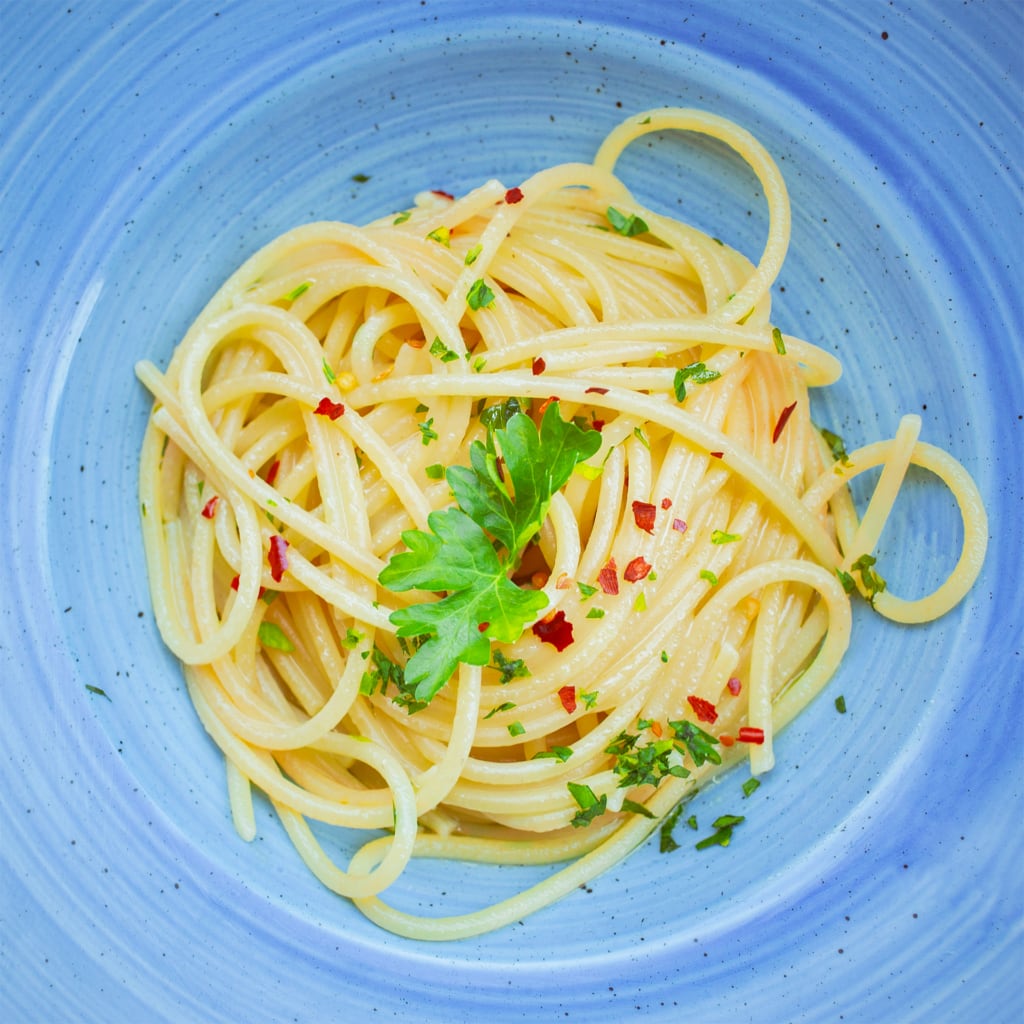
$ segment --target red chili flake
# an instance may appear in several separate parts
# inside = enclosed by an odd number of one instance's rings
[[[219,496],[214,495],[206,502],[201,512],[203,517],[209,519],[213,519],[215,515],[217,506],[220,500]]]
[[[787,423],[797,404],[795,400],[793,403],[783,409],[780,414],[777,422],[774,428],[772,436],[772,444],[776,443]]]
[[[550,617],[533,624],[532,631],[540,640],[551,644],[560,652],[570,645],[573,641],[573,624],[566,619],[564,611],[560,610]]]
[[[707,723],[712,724],[717,720],[718,714],[714,704],[702,698],[692,695],[687,698],[688,702],[699,720]]]
[[[605,424],[605,420],[594,418],[591,423],[592,429],[598,432],[602,431]]]
[[[235,575],[231,581],[230,584],[231,589],[237,592],[239,590],[240,580],[239,575]],[[262,598],[266,592],[266,588],[260,585],[258,592],[258,598]]]
[[[546,367],[546,363],[543,357],[538,356],[532,360],[531,370],[533,375],[539,375],[543,373]]]
[[[520,202],[524,198],[522,190],[518,187],[514,187],[507,190],[504,198],[506,203],[511,204],[515,204]]]
[[[571,685],[562,686],[558,691],[558,695],[562,705],[566,712],[570,714],[574,713],[577,707],[576,692],[576,688]]]
[[[667,510],[671,508],[672,502],[670,498],[666,497],[660,502],[662,510]]]
[[[345,411],[345,406],[341,403],[332,402],[328,397],[323,397],[314,411],[316,414],[326,416],[333,420],[337,420]]]
[[[651,571],[652,565],[645,560],[642,556],[637,556],[630,561],[623,572],[624,579],[629,582],[636,582],[645,578]]]
[[[663,730],[660,722],[656,721],[652,721],[650,725],[650,730],[656,737],[660,738],[663,734]]]
[[[609,389],[605,387],[596,386],[592,386],[585,389],[585,394],[593,393],[601,395],[607,394]]]
[[[742,683],[740,679],[736,677],[731,677],[727,683],[727,687],[730,693],[734,696],[738,696],[742,688]]]
[[[288,559],[287,554],[288,542],[280,534],[274,533],[270,539],[269,562],[272,577],[275,582],[280,582],[288,566]]]
[[[617,567],[614,559],[612,558],[607,563],[598,573],[597,581],[602,591],[607,595],[617,595],[619,591],[617,572]]]
[[[438,189],[431,190],[431,194],[450,200],[454,200],[454,195],[448,192]]]
[[[764,743],[764,729],[746,726],[740,728],[737,735],[738,740],[742,742],[759,745]]]
[[[685,532],[687,528],[687,523],[683,520],[679,518],[675,518],[672,525],[672,529],[681,533]]]
[[[560,590],[570,589],[571,581],[567,573],[562,572],[558,577],[555,584],[555,589]]]
[[[276,480],[280,469],[281,463],[280,459],[277,459],[270,467],[265,478],[268,485],[273,485]]]
[[[726,734],[722,734],[718,737],[720,744],[726,747],[731,747],[735,742],[734,738],[730,735]]]
[[[560,401],[559,397],[552,395],[542,401],[542,402],[538,409],[538,413],[542,415],[552,403]]]
[[[490,624],[487,620],[478,624],[478,628],[479,632],[484,633],[488,629]]]
[[[653,533],[657,509],[654,504],[642,501],[634,500],[632,503],[632,509],[635,522],[638,528],[650,534]]]
[[[709,455],[714,458],[721,459],[725,456],[723,451],[710,451]]]

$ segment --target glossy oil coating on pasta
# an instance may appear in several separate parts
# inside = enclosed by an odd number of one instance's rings
[[[979,572],[988,538],[984,509],[970,477],[950,456],[918,439],[919,419],[906,416],[895,437],[846,454],[812,422],[808,391],[840,376],[837,358],[773,326],[769,294],[789,242],[789,201],[775,162],[744,129],[699,110],[659,109],[630,118],[610,134],[593,162],[548,168],[511,188],[491,180],[460,199],[425,191],[412,208],[363,227],[321,222],[294,229],[258,252],[224,284],[175,351],[165,372],[142,362],[136,372],[156,399],[141,458],[142,521],[156,618],[167,645],[181,659],[196,712],[225,755],[232,812],[240,835],[253,837],[252,785],[267,793],[304,860],[322,881],[387,929],[422,939],[456,939],[501,927],[554,901],[626,856],[683,797],[742,757],[756,775],[773,767],[772,736],[812,700],[835,672],[850,641],[851,601],[868,596],[877,612],[903,623],[935,619],[962,599]],[[486,666],[465,661],[425,706],[411,708],[398,684],[413,646],[396,636],[393,612],[442,595],[388,590],[378,577],[414,531],[430,532],[430,514],[452,506],[447,468],[470,465],[473,443],[495,443],[485,410],[519,408],[536,422],[554,399],[560,416],[600,435],[600,444],[551,498],[544,524],[513,572],[516,585],[543,594],[536,617],[513,642],[494,643]],[[612,173],[621,150],[641,135],[670,130],[704,133],[724,141],[748,162],[762,183],[770,219],[765,250],[755,264],[716,239],[642,206]],[[886,589],[870,557],[910,464],[934,472],[954,494],[964,519],[964,544],[955,570],[934,594],[903,600]],[[380,896],[416,855],[520,864],[568,862],[542,883],[469,915],[427,920],[392,909]],[[308,820],[387,835],[371,839],[342,867],[317,843]],[[863,517],[857,515],[846,485],[855,475],[880,466],[881,477]],[[658,764],[652,776],[624,770],[642,749]],[[701,758],[682,738],[692,726],[715,756]],[[556,618],[572,628],[554,644],[541,625]]]

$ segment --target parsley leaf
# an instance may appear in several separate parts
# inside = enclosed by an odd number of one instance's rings
[[[634,214],[626,215],[614,207],[609,206],[606,212],[607,219],[616,232],[627,237],[631,237],[649,231],[647,223],[641,218]]]
[[[545,520],[552,495],[565,484],[577,463],[592,456],[600,446],[600,434],[561,419],[556,401],[548,406],[539,430],[527,414],[513,413],[505,425],[488,432],[487,443],[475,440],[470,451],[471,466],[449,466],[446,476],[457,506],[430,513],[427,531],[410,530],[401,535],[407,550],[392,557],[379,576],[380,583],[395,593],[416,589],[446,593],[443,598],[396,609],[390,617],[399,637],[425,637],[405,666],[405,687],[417,702],[428,702],[455,672],[459,663],[486,666],[491,658],[491,640],[513,644],[548,602],[542,591],[520,589],[508,576]]]
[[[594,793],[590,786],[578,783],[568,782],[567,787],[574,800],[580,808],[571,821],[572,827],[583,827],[589,825],[591,821],[603,814],[607,808],[607,795],[602,795],[599,799]]]
[[[868,599],[872,604],[875,597],[886,589],[887,583],[873,568],[877,560],[871,555],[864,554],[851,564],[851,570],[859,572],[863,583],[868,593]]]
[[[669,721],[669,727],[673,729],[675,738],[679,740],[691,757],[695,766],[699,767],[708,761],[717,765],[721,765],[721,756],[715,748],[719,742],[717,738],[711,735],[692,722],[685,720]]]
[[[721,375],[717,370],[709,370],[703,362],[695,362],[675,371],[673,386],[677,402],[683,402],[686,396],[686,382],[689,381],[694,384],[704,384],[718,379]]]

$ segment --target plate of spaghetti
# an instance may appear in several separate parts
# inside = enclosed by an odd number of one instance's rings
[[[925,1021],[944,1015],[1014,1020],[1011,982],[1022,965],[1020,684],[1023,379],[1020,368],[1021,70],[1009,44],[1023,27],[1015,6],[847,9],[836,3],[633,5],[628,14],[527,2],[512,12],[430,1],[299,11],[277,4],[11,8],[4,35],[6,140],[0,148],[9,234],[2,254],[10,354],[2,390],[10,584],[4,593],[10,710],[4,721],[5,1020],[658,1020]]]

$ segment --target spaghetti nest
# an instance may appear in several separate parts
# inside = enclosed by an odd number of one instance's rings
[[[878,612],[901,621],[926,621],[953,607],[978,575],[986,543],[985,512],[971,479],[950,456],[917,440],[919,420],[907,416],[895,438],[852,452],[811,422],[807,390],[838,378],[836,358],[771,326],[769,292],[789,243],[789,209],[783,180],[768,153],[744,130],[709,113],[667,108],[629,119],[607,137],[594,162],[547,168],[512,189],[492,180],[461,198],[424,192],[410,210],[363,227],[318,222],[289,232],[259,251],[224,284],[177,348],[165,373],[144,362],[136,370],[156,401],[141,455],[142,522],[156,619],[166,643],[181,660],[197,714],[225,755],[234,824],[246,839],[255,833],[251,786],[267,795],[303,858],[321,880],[383,926],[414,938],[453,939],[492,930],[550,903],[621,859],[710,775],[745,757],[756,775],[773,766],[772,737],[817,694],[837,668],[850,640],[851,598],[868,597]],[[637,136],[671,128],[719,138],[743,156],[760,179],[771,215],[767,243],[756,265],[718,240],[642,206],[612,173],[618,155]],[[871,555],[906,469],[913,462],[941,476],[959,502],[966,528],[958,566],[936,593],[910,602],[890,593]],[[378,896],[416,856],[520,863],[570,862],[521,895],[465,915],[427,920],[393,909]],[[341,868],[314,837],[309,820],[374,833]],[[845,486],[854,475],[880,465],[883,473],[861,520]]]

